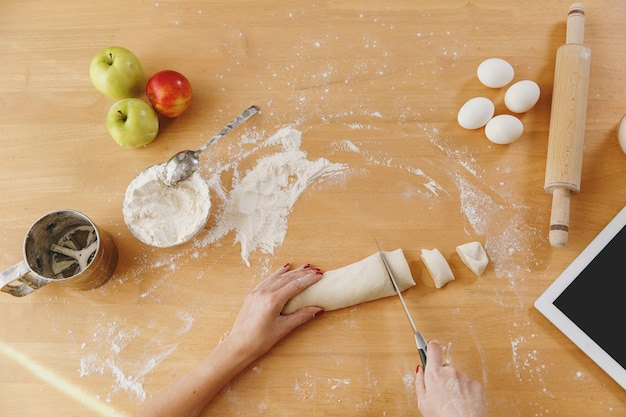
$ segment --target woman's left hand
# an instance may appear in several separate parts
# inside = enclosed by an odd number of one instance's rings
[[[281,315],[281,311],[289,300],[320,280],[324,274],[317,268],[313,268],[309,263],[291,271],[289,263],[285,265],[270,275],[263,281],[250,293],[246,297],[235,322],[228,337],[230,343],[234,344],[238,350],[254,359],[260,357],[280,340],[294,329],[324,312],[322,308],[313,306],[305,307],[289,315]]]

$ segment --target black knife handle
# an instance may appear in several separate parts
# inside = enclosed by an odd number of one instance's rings
[[[426,353],[425,349],[418,349],[418,350],[422,364],[424,368],[426,367],[427,357],[426,358]]]

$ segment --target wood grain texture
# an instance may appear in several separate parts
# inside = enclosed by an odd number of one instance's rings
[[[626,50],[618,47],[626,37],[626,6],[622,0],[599,0],[585,4],[585,42],[592,51],[581,192],[572,196],[569,241],[565,248],[553,248],[548,241],[551,196],[543,190],[556,51],[565,41],[566,1],[341,1],[296,2],[266,1],[147,1],[143,2],[5,1],[0,6],[0,228],[0,269],[20,262],[25,231],[42,214],[62,207],[82,211],[115,237],[121,257],[113,279],[94,291],[78,292],[52,284],[20,300],[0,293],[0,415],[130,416],[144,398],[155,395],[171,380],[193,366],[228,332],[245,294],[273,270],[287,262],[307,263],[330,271],[375,253],[374,237],[386,248],[402,247],[417,283],[404,297],[422,334],[443,343],[451,360],[485,385],[492,416],[600,415],[626,416],[625,392],[533,308],[533,302],[626,203],[624,176],[626,158],[617,141],[617,127],[626,110]],[[211,244],[204,243],[218,222],[220,197],[212,193],[214,208],[206,228],[191,244],[160,250],[139,243],[124,225],[121,208],[126,187],[139,172],[180,150],[199,147],[237,113],[254,103],[263,111],[204,155],[202,173],[212,178],[220,165],[236,159],[242,172],[255,166],[257,156],[273,151],[267,147],[244,158],[247,146],[241,138],[268,137],[287,125],[303,132],[301,148],[310,160],[321,158],[348,166],[344,176],[311,183],[288,213],[287,234],[271,253],[254,250],[246,267],[232,231]],[[419,416],[412,382],[419,357],[398,299],[388,298],[326,314],[293,333],[227,387],[203,415],[244,416],[322,415],[331,416]],[[168,67],[187,75],[194,88],[194,100],[185,115],[163,124],[158,139],[143,149],[121,149],[108,135],[103,118],[113,101],[99,94],[89,80],[89,61],[100,49],[117,43],[137,53],[147,75]],[[497,113],[505,113],[504,90],[483,88],[474,74],[479,63],[488,57],[505,57],[516,69],[515,81],[531,78],[542,88],[538,104],[521,116],[526,132],[516,143],[502,146],[489,143],[482,130],[466,131],[456,124],[456,112],[467,99],[481,95],[494,99]],[[447,259],[457,279],[436,290],[419,257],[422,248],[438,248]],[[474,240],[483,242],[491,261],[482,277],[472,275],[455,253],[455,246]],[[222,172],[221,182],[228,191],[233,170]]]

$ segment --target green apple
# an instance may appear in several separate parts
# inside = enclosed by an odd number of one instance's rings
[[[115,99],[119,99],[139,96],[142,92],[144,75],[140,61],[132,52],[125,48],[117,46],[111,46],[100,51],[92,60],[90,66],[90,79],[98,91],[107,96]]]
[[[125,98],[114,103],[109,110],[106,119],[106,124],[109,132],[114,141],[123,147],[131,148],[135,148],[147,145],[157,136],[159,127],[159,121],[158,116],[150,104],[138,98]]]

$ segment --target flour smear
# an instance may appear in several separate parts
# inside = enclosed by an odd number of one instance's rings
[[[110,390],[105,399],[107,403],[113,402],[115,393],[126,392],[139,401],[143,401],[148,397],[143,385],[143,380],[153,369],[173,352],[178,346],[181,336],[190,330],[195,319],[194,315],[189,312],[181,311],[167,323],[163,323],[156,334],[152,335],[149,340],[144,340],[144,329],[128,324],[126,320],[122,321],[115,319],[107,320],[96,325],[90,340],[83,342],[79,352],[81,358],[79,372],[81,377],[87,377],[93,375],[104,375],[112,379]],[[141,346],[141,352],[138,357],[134,350],[135,346]]]
[[[217,223],[200,243],[204,246],[215,242],[230,232],[235,231],[235,243],[241,244],[241,256],[246,265],[250,266],[249,257],[252,252],[259,250],[268,254],[273,254],[275,248],[284,242],[288,226],[288,217],[301,194],[314,181],[321,178],[343,173],[348,169],[344,164],[333,163],[323,158],[309,160],[306,153],[300,149],[302,141],[302,132],[292,127],[284,127],[264,142],[259,147],[277,147],[274,153],[259,158],[254,168],[242,173],[237,168],[237,161],[223,167],[209,179],[209,184],[221,200],[218,205]],[[232,190],[226,191],[220,180],[222,171],[233,170]]]

